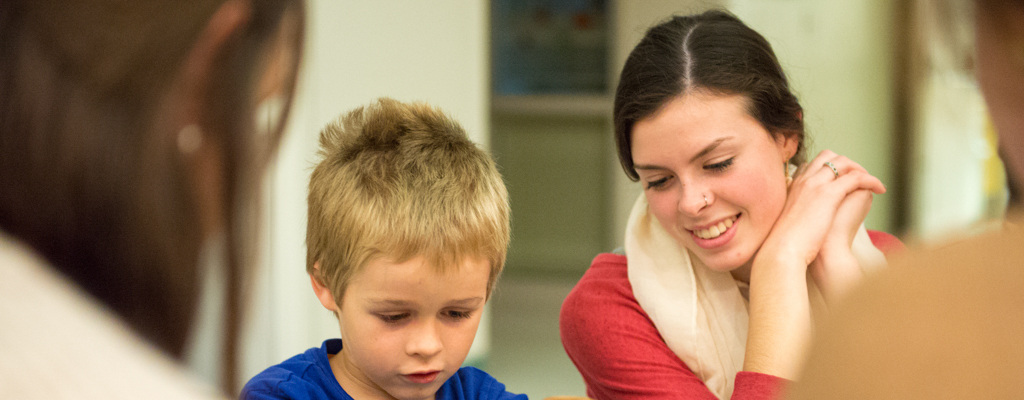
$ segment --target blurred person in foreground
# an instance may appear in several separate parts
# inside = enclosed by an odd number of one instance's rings
[[[196,383],[178,363],[190,338],[204,272],[199,256],[222,238],[228,249],[216,265],[226,282],[221,382],[233,384],[242,287],[255,233],[258,185],[266,163],[276,149],[294,89],[304,27],[303,1],[219,0],[78,1],[6,0],[0,3],[0,322],[0,398],[147,398],[201,398],[218,396],[215,390]]]
[[[980,0],[975,3],[976,50],[978,81],[999,136],[1000,148],[1012,192],[1008,221],[1001,231],[970,239],[933,251],[910,253],[901,265],[894,265],[888,273],[868,282],[853,294],[821,331],[800,382],[791,387],[790,399],[1003,399],[1024,397],[1024,295],[1020,294],[1024,278],[1024,229],[1020,195],[1024,185],[1024,0]]]

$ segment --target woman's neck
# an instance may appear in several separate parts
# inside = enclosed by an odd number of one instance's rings
[[[750,283],[751,268],[752,264],[752,260],[744,264],[731,271],[730,272],[733,278],[738,281],[748,284]]]

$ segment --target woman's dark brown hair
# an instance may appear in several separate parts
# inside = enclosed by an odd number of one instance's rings
[[[743,95],[748,101],[748,113],[772,134],[798,138],[799,147],[790,164],[801,164],[805,157],[802,109],[789,87],[787,80],[769,43],[759,34],[748,27],[733,15],[723,11],[709,11],[698,15],[674,17],[649,29],[644,37],[629,55],[622,70],[614,101],[615,138],[621,165],[628,176],[635,181],[640,179],[633,166],[631,147],[632,129],[635,123],[653,114],[672,99],[697,90],[726,95]]]
[[[0,9],[0,228],[41,253],[53,267],[122,317],[139,333],[171,354],[180,357],[194,319],[201,273],[197,264],[203,238],[193,167],[176,144],[178,128],[165,119],[168,93],[201,32],[225,0],[93,0],[68,2],[52,0],[3,0]],[[305,6],[302,1],[254,0],[248,2],[249,15],[238,32],[229,38],[215,58],[199,122],[206,143],[216,143],[223,162],[223,209],[227,211],[226,232],[229,249],[225,263],[227,282],[225,384],[233,382],[241,291],[247,254],[251,254],[256,188],[264,164],[279,140],[281,124],[269,135],[255,134],[254,119],[258,82],[267,67],[272,45],[291,21],[291,71],[296,71],[301,48]],[[286,77],[286,116],[296,79],[293,73]]]

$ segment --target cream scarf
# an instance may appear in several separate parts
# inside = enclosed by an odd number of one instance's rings
[[[742,368],[748,328],[747,302],[741,294],[737,283],[728,272],[713,271],[682,247],[649,212],[645,196],[641,194],[633,207],[627,225],[624,244],[628,263],[628,276],[635,298],[650,318],[668,346],[719,399],[728,399],[732,394],[735,376]],[[854,239],[853,251],[861,266],[873,269],[885,265],[885,257],[872,244],[862,224]]]

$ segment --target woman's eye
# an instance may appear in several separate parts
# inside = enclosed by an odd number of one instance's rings
[[[381,320],[386,323],[396,323],[400,322],[408,317],[410,315],[407,313],[397,313],[393,314],[377,314],[376,316]]]
[[[471,317],[472,313],[471,311],[449,310],[444,312],[444,315],[449,318],[458,320],[461,319],[466,319]]]
[[[669,177],[665,177],[655,180],[646,182],[647,188],[648,189],[656,189],[664,186],[664,184],[668,181]]]
[[[703,166],[705,170],[710,170],[716,172],[721,172],[725,170],[733,164],[734,158],[735,157],[716,163]]]

